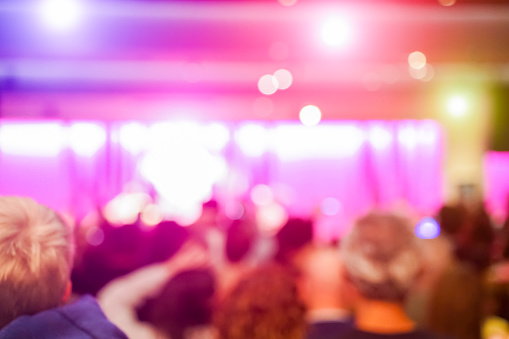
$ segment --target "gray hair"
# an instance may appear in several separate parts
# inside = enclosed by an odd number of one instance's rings
[[[372,213],[358,220],[350,233],[341,243],[341,253],[344,262],[345,270],[349,278],[358,289],[362,296],[371,300],[402,301],[413,283],[422,265],[420,249],[416,237],[410,227],[409,221],[401,217],[391,214]]]
[[[11,197],[0,197],[0,329],[20,315],[32,314],[58,306],[62,301],[70,276],[74,246],[72,231],[54,211],[27,198]]]

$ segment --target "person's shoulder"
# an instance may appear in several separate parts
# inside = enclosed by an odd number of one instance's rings
[[[43,339],[50,338],[64,338],[68,339],[77,338],[90,338],[99,339],[103,338],[120,339],[127,339],[127,336],[121,331],[105,317],[95,299],[90,296],[86,296],[71,304],[41,312],[34,315],[27,315],[19,317],[5,327],[0,332],[0,339],[29,338]]]
[[[306,339],[332,339],[337,338],[346,332],[352,329],[353,323],[349,320],[345,321],[341,321],[320,321],[309,324],[308,333],[307,331]]]
[[[350,329],[352,330],[347,331],[337,339],[387,339],[391,338],[398,339],[452,339],[452,338],[424,330],[420,329],[411,332],[392,334],[384,334],[371,332],[367,332],[354,328]]]

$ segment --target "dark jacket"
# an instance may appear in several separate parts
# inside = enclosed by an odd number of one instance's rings
[[[34,315],[29,316],[27,315],[18,317],[0,331],[0,339],[90,339],[127,339],[127,336],[106,318],[95,299],[90,296],[85,296],[74,303],[64,306],[44,311]]]

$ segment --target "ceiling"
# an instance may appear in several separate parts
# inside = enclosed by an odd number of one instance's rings
[[[84,2],[76,27],[62,31],[51,30],[40,21],[39,6],[35,2],[0,1],[0,116],[10,118],[58,117],[68,119],[153,119],[188,118],[222,120],[267,119],[296,119],[302,105],[314,104],[320,107],[325,119],[395,119],[432,117],[437,107],[430,103],[448,90],[482,91],[509,81],[509,1],[464,0],[447,7],[431,0],[407,1],[298,1],[294,6],[284,6],[274,0],[254,1],[110,1]],[[259,78],[282,68],[289,70],[293,77],[292,86],[268,96],[261,94],[257,87]],[[331,19],[344,22],[349,32],[344,45],[334,46],[326,45],[321,37],[322,26]],[[415,51],[423,52],[434,73],[424,81],[411,77],[408,66],[408,55]]]

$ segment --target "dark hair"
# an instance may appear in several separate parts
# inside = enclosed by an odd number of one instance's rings
[[[235,220],[230,226],[227,231],[227,236],[226,240],[225,251],[227,259],[231,262],[238,262],[242,260],[250,250],[253,244],[256,231],[254,226],[246,220]]]
[[[148,259],[146,264],[164,261],[173,256],[181,247],[188,238],[189,237],[188,230],[173,221],[163,221],[156,226],[151,235],[150,248],[147,249],[148,253]]]
[[[458,205],[459,206],[444,206],[438,211],[437,219],[440,225],[441,230],[445,233],[449,235],[454,235],[461,231],[461,230],[468,218],[468,213],[466,209],[462,206]]]
[[[160,294],[156,297],[147,301],[143,307],[138,312],[140,320],[148,321],[149,322],[173,339],[183,339],[185,331],[190,327],[209,324],[212,317],[212,300],[215,290],[215,282],[212,272],[206,269],[196,269],[181,272],[167,283]]]
[[[288,220],[286,224],[280,229],[276,236],[278,245],[278,251],[276,255],[276,260],[284,263],[296,252],[313,241],[313,225],[312,221],[302,219],[294,218]]]

